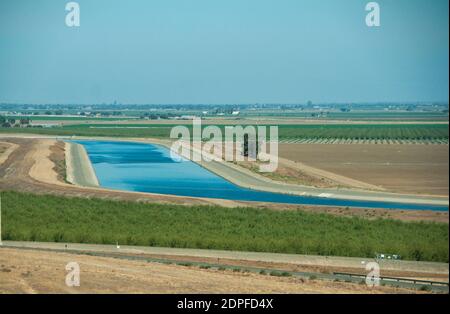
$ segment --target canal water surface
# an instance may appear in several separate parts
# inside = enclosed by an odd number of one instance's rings
[[[173,160],[168,149],[158,145],[144,143],[104,141],[75,141],[85,147],[101,186],[109,189],[166,194],[184,196],[226,199],[231,200],[254,201],[312,205],[323,205],[357,207],[378,208],[413,210],[431,210],[448,211],[448,206],[365,201],[338,199],[290,195],[286,194],[257,191],[240,187],[207,170],[195,163],[186,159]]]

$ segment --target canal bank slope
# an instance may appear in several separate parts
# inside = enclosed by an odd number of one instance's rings
[[[67,176],[67,181],[73,184],[82,186],[91,187],[98,187],[99,183],[93,167],[88,155],[83,145],[71,142],[66,142],[66,154]]]

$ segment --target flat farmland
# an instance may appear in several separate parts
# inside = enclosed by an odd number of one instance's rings
[[[448,124],[297,124],[293,125],[285,124],[279,124],[279,140],[284,143],[312,142],[324,143],[343,142],[348,141],[353,143],[358,142],[383,143],[388,141],[406,143],[412,142],[429,143],[448,143]],[[25,133],[72,136],[99,136],[153,138],[169,138],[174,124],[161,124],[149,125],[134,123],[113,123],[109,124],[83,124],[65,125],[61,127],[45,128],[0,128],[0,133]],[[277,125],[277,123],[266,123],[258,125]],[[223,135],[225,126],[221,124],[220,127]],[[193,125],[186,125],[191,132]],[[206,127],[209,123],[205,122],[202,126]],[[255,122],[247,125],[255,126]],[[186,120],[179,123],[186,124]]]
[[[449,145],[411,145],[379,144],[375,145],[367,144],[280,144],[279,153],[281,157],[303,163],[307,165],[385,188],[386,190],[396,192],[448,196],[449,192]]]

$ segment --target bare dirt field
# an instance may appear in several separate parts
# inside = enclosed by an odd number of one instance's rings
[[[61,253],[33,251],[2,248],[0,252],[0,293],[417,293],[416,291],[390,287],[369,288],[365,285],[294,278],[286,278],[228,271],[209,270],[190,267],[116,259],[107,257],[99,257]],[[67,273],[65,267],[68,262],[77,262],[80,266],[80,287],[66,287],[65,280]]]
[[[343,176],[368,183],[393,192],[429,195],[436,195],[449,196],[449,145],[398,145],[392,144],[388,145],[340,144],[281,144],[279,150],[280,157],[303,163],[310,166]]]

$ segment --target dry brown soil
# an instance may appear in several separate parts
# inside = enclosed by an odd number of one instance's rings
[[[355,144],[281,144],[279,150],[280,157],[303,163],[307,165],[357,180],[372,184],[393,192],[449,196],[449,145],[399,145],[391,144],[387,145]]]

